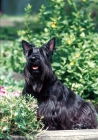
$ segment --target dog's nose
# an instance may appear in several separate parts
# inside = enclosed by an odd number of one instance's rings
[[[33,62],[37,60],[37,58],[33,56],[31,59],[32,62],[33,60]]]
[[[39,60],[39,58],[35,56],[32,56],[31,60],[34,62],[35,61]]]
[[[37,58],[33,56],[32,59],[32,60],[36,60]]]

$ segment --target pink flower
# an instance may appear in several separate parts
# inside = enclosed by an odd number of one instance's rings
[[[20,92],[18,91],[14,91],[13,93],[15,97],[19,97],[20,96]]]
[[[5,96],[6,92],[5,88],[3,87],[5,86],[1,86],[0,89],[0,96]]]
[[[2,14],[1,10],[0,12],[0,16]]]

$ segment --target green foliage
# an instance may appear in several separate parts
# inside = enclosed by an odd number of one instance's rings
[[[30,28],[31,24],[30,20],[31,10],[32,12],[32,7],[29,3],[28,5],[25,9],[26,15],[25,14],[25,19],[26,23],[25,21],[25,26],[26,32],[25,33],[26,39],[27,37],[29,41],[30,40],[31,42],[32,37],[31,39],[32,34],[33,34],[31,29]]]
[[[5,139],[11,139],[10,135],[20,135],[24,136],[29,139],[31,135],[33,138],[40,130],[42,125],[41,122],[37,122],[36,112],[37,108],[36,102],[33,98],[33,97],[28,96],[28,103],[23,97],[19,97],[15,96],[11,93],[7,94],[6,92],[6,95],[1,97],[0,95],[0,139],[4,138]]]
[[[14,71],[19,72],[19,73],[23,71],[23,68],[25,64],[25,59],[22,51],[22,47],[19,45],[21,45],[17,39],[16,41],[12,42],[13,41],[9,41],[1,42],[0,49],[1,53],[0,54],[0,60],[1,68],[6,69],[6,71]]]
[[[42,32],[38,35],[32,36],[30,33],[32,40],[29,40],[36,44],[40,45],[51,38],[51,37],[56,36],[57,40],[56,53],[53,58],[53,69],[56,73],[58,77],[64,84],[73,89],[73,90],[84,98],[87,99],[95,100],[97,104],[98,98],[98,47],[98,34],[94,32],[94,24],[90,16],[90,13],[87,12],[87,7],[89,6],[90,2],[85,0],[77,2],[77,4],[75,1],[71,0],[66,0],[66,2],[63,0],[51,0],[51,1],[48,7],[43,6],[42,4],[39,15],[41,24],[43,24],[44,28]]]
[[[3,27],[1,28],[0,29],[0,39],[3,40],[15,40],[13,39],[17,38],[17,28],[9,27]]]
[[[3,86],[7,88],[9,92],[11,92],[17,90],[20,92],[22,92],[24,83],[24,80],[22,78],[18,80],[14,80],[16,79],[14,78],[12,72],[7,72],[3,69],[0,69],[1,73],[0,74],[0,86]],[[18,79],[18,78],[20,75],[16,78]],[[21,75],[21,77],[22,77],[22,76]]]
[[[22,72],[23,68],[25,64],[25,59],[22,53],[21,40],[24,39],[36,45],[36,46],[40,46],[44,43],[48,41],[51,37],[56,36],[57,40],[56,48],[56,52],[53,57],[53,64],[52,62],[53,69],[57,75],[60,80],[66,85],[71,88],[77,93],[86,99],[89,99],[96,103],[98,102],[98,33],[94,31],[94,24],[90,14],[87,10],[90,4],[89,0],[76,1],[72,0],[60,0],[54,1],[56,0],[51,0],[47,7],[46,8],[43,4],[40,10],[39,16],[40,24],[39,26],[43,27],[41,32],[37,33],[39,34],[34,34],[32,30],[31,29],[32,24],[30,19],[31,9],[32,8],[29,4],[26,9],[25,7],[26,14],[25,29],[18,32],[20,39],[16,40],[14,44],[9,44],[7,43],[4,47],[4,48],[1,47],[2,56],[2,60],[1,63],[8,71],[11,67],[13,71]]]

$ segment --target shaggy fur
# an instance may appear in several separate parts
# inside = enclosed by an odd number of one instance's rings
[[[76,94],[71,90],[65,86],[59,81],[54,73],[53,73],[50,62],[51,62],[52,56],[55,50],[55,38],[52,38],[50,41],[39,48],[37,48],[33,45],[23,40],[22,43],[23,48],[27,61],[24,71],[25,83],[23,91],[23,95],[30,94],[35,97],[38,101],[38,108],[37,112],[38,120],[42,118],[44,125],[44,129],[53,130],[61,130],[82,129],[92,129],[97,127],[96,114],[96,112],[92,104],[85,102],[81,97]]]

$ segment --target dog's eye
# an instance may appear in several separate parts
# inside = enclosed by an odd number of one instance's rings
[[[49,52],[46,52],[47,57],[49,57]]]
[[[28,52],[28,56],[30,56],[32,54],[33,50],[31,48]]]

